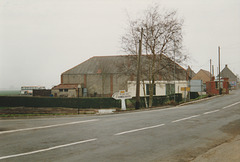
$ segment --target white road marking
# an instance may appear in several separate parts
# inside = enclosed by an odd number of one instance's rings
[[[215,111],[211,111],[203,113],[204,115],[214,113],[219,111],[221,110],[213,110]]]
[[[100,119],[91,119],[93,120],[78,121],[74,122],[66,123],[51,125],[44,126],[38,127],[26,128],[13,130],[5,131],[0,132],[0,134],[12,133],[16,132],[25,131],[33,130],[42,129],[56,127],[70,125],[82,123],[93,122],[93,121],[97,121]]]
[[[75,145],[80,144],[86,143],[89,142],[95,141],[98,139],[90,139],[88,140],[80,141],[72,143],[61,145],[48,148],[34,151],[23,153],[11,155],[5,156],[0,157],[0,160],[5,159],[16,157],[23,156],[27,155],[34,154],[42,152],[44,152],[52,150],[61,148]]]
[[[226,106],[221,109],[224,109],[229,108],[238,104],[240,104],[240,100],[239,102],[237,102],[233,104]]]
[[[151,129],[163,126],[166,124],[161,124],[159,125],[158,125],[147,127],[136,129],[123,132],[115,134],[116,135],[121,135],[129,133],[131,133],[144,130]]]
[[[195,115],[193,116],[192,116],[180,119],[173,121],[171,122],[174,123],[186,120],[193,118],[199,117],[201,115]]]

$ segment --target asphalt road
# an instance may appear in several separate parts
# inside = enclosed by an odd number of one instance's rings
[[[231,92],[231,94],[189,105],[157,110],[108,115],[97,115],[68,117],[28,119],[0,120],[0,161],[68,161],[82,161],[86,162],[93,161],[103,162],[112,161],[184,161],[191,161],[197,156],[231,139],[240,134],[240,90]]]

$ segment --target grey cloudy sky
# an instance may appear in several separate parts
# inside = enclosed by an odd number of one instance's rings
[[[209,60],[212,59],[216,71],[218,60],[218,46],[221,46],[221,67],[227,64],[234,73],[240,74],[240,0],[143,0],[0,0],[0,89],[19,89],[24,85],[40,85],[49,88],[60,83],[60,77],[61,73],[94,56],[113,55],[125,54],[121,50],[121,40],[127,21],[127,13],[132,17],[134,17],[154,2],[158,3],[163,7],[170,10],[175,9],[178,11],[178,15],[184,19],[184,45],[191,59],[186,63],[191,66],[196,73],[201,68],[209,71]]]

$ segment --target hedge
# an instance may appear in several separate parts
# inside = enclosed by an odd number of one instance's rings
[[[64,98],[44,97],[33,97],[17,96],[13,97],[11,96],[0,96],[0,107],[17,107],[21,106],[28,107],[60,107],[79,108],[107,108],[120,107],[120,101],[112,98]]]
[[[166,96],[155,96],[153,97],[153,101],[152,106],[156,107],[159,106],[165,105],[168,101],[174,101],[174,94]],[[175,102],[178,103],[182,101],[182,94],[180,93],[176,94],[175,95]],[[140,107],[145,107],[145,97],[141,97],[140,100]],[[131,105],[135,105],[135,98],[128,100],[133,104]],[[148,103],[149,101],[149,96],[146,97],[147,101]]]
[[[97,109],[102,108],[120,108],[121,106],[121,102],[120,100],[116,100],[112,98],[64,98],[44,97],[36,97],[16,96],[0,96],[0,107],[18,107],[22,106],[25,107],[58,107],[79,108],[93,108]],[[159,106],[163,105],[170,100],[173,100],[174,96],[175,95],[172,95],[168,96],[154,96],[153,101],[153,106]],[[180,102],[182,99],[182,95],[180,94],[176,94],[176,102]],[[144,97],[141,97],[141,107],[145,107]],[[135,98],[128,100],[133,104],[131,105],[135,105]],[[149,97],[147,97],[147,100],[149,100]]]

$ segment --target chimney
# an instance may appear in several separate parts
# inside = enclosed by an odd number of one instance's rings
[[[225,68],[228,68],[228,66],[229,65],[225,64]]]
[[[214,75],[211,79],[211,81],[214,81],[215,79]]]

